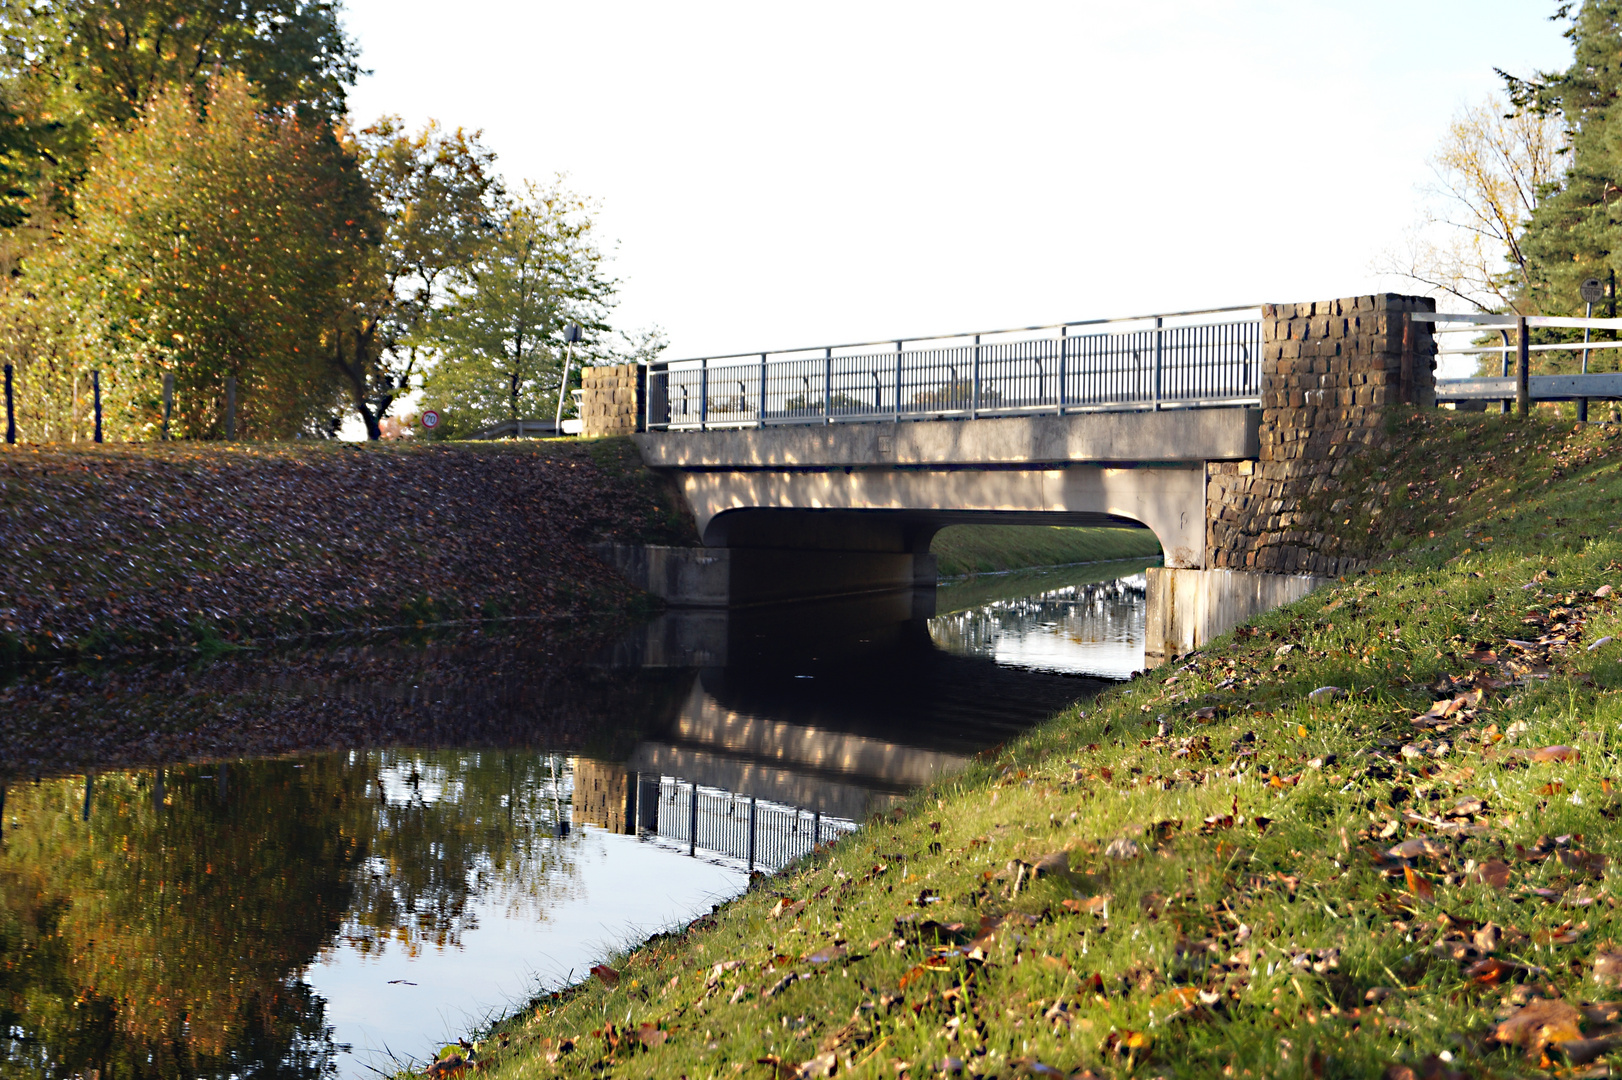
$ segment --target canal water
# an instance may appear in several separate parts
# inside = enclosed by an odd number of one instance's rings
[[[196,702],[171,689],[174,707],[226,709],[244,728],[335,729],[345,748],[134,768],[5,771],[0,795],[0,1074],[46,1078],[363,1077],[413,1064],[540,991],[569,983],[612,950],[691,919],[745,888],[751,871],[772,871],[896,803],[909,792],[1143,665],[1143,564],[1103,564],[968,579],[922,594],[734,613],[669,613],[596,654],[565,665],[513,643],[352,647],[319,656],[235,661],[180,676]],[[57,693],[76,730],[135,723],[163,687],[97,682]]]

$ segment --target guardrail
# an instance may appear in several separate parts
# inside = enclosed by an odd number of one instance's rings
[[[647,430],[685,430],[918,419],[964,419],[1019,414],[1257,405],[1261,394],[1261,323],[1258,305],[1119,319],[1082,321],[1044,326],[658,362],[650,365],[644,422]],[[1255,318],[1196,321],[1202,317],[1256,311]]]
[[[814,847],[858,829],[855,822],[701,785],[667,775],[658,779],[656,806],[639,810],[639,831],[660,836],[687,846],[690,855],[703,850],[743,862],[750,870],[760,867],[774,872],[810,852]]]
[[[1578,419],[1587,420],[1587,402],[1591,399],[1622,399],[1622,373],[1588,373],[1590,357],[1594,352],[1622,348],[1622,341],[1591,341],[1592,330],[1622,330],[1622,318],[1533,316],[1415,312],[1408,316],[1414,321],[1434,324],[1434,334],[1498,332],[1500,345],[1472,345],[1438,348],[1437,355],[1503,355],[1501,376],[1436,380],[1436,401],[1457,403],[1499,401],[1505,413],[1519,402],[1523,411],[1531,401],[1578,401]],[[1580,372],[1538,376],[1531,374],[1532,355],[1548,352],[1580,353]],[[1583,342],[1531,344],[1529,331],[1538,328],[1584,329]]]

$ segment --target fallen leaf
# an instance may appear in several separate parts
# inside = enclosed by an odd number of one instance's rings
[[[1605,636],[1590,644],[1587,648],[1587,652],[1593,652],[1599,649],[1613,641],[1613,636]]]
[[[1432,903],[1435,899],[1434,889],[1424,877],[1416,872],[1410,867],[1404,867],[1404,873],[1407,887],[1410,893],[1418,899],[1427,903]]]
[[[1579,757],[1579,753],[1575,748],[1564,745],[1550,745],[1532,752],[1530,759],[1534,762],[1561,762],[1575,760]]]
[[[669,1039],[669,1033],[650,1023],[644,1023],[638,1028],[635,1036],[640,1043],[646,1047],[655,1047],[663,1044]]]
[[[1417,858],[1421,856],[1439,857],[1448,853],[1448,846],[1422,834],[1404,841],[1387,850],[1386,855],[1391,858],[1404,860]]]
[[[804,959],[813,964],[825,964],[847,955],[847,950],[845,946],[837,943],[822,948],[807,955]]]
[[[1484,863],[1476,870],[1476,876],[1480,882],[1498,890],[1506,889],[1509,883],[1511,867],[1505,862],[1494,859]]]
[[[1581,1013],[1574,1007],[1563,1001],[1547,1000],[1535,1000],[1522,1007],[1494,1028],[1492,1037],[1502,1044],[1525,1047],[1534,1052],[1550,1043],[1576,1041],[1582,1038],[1580,1027]]]
[[[1605,950],[1597,953],[1593,962],[1593,976],[1595,981],[1602,985],[1615,987],[1622,984],[1622,951]]]
[[[1343,689],[1337,686],[1329,685],[1325,685],[1317,688],[1309,692],[1308,698],[1316,700],[1323,699],[1331,699],[1342,696],[1346,693]]]
[[[791,918],[797,915],[807,907],[807,900],[791,901],[786,898],[781,898],[768,914],[771,919],[777,919],[781,917],[787,917]]]
[[[808,1060],[801,1062],[795,1076],[804,1080],[811,1078],[819,1078],[832,1077],[837,1067],[837,1055],[832,1051],[825,1051]]]
[[[1134,840],[1127,838],[1118,838],[1108,843],[1103,854],[1107,857],[1122,860],[1130,860],[1141,856],[1142,852],[1141,848]]]
[[[621,976],[619,972],[605,965],[597,965],[590,968],[591,973],[607,987],[611,989],[618,985]]]

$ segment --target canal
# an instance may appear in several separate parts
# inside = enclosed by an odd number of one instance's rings
[[[770,872],[897,804],[909,792],[1143,666],[1142,562],[980,576],[924,593],[725,614],[675,611],[583,656],[538,650],[511,638],[337,646],[308,654],[234,658],[188,670],[123,674],[56,673],[7,692],[40,724],[60,723],[71,760],[16,759],[0,767],[0,1049],[5,1075],[45,1078],[361,1077],[402,1068],[540,992],[575,980],[612,950],[692,919],[745,888],[752,872]],[[216,733],[203,743],[154,719],[169,712],[206,718]]]

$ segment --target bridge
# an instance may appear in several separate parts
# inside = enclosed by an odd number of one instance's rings
[[[683,360],[602,372],[586,388],[586,433],[632,431],[646,464],[671,476],[692,512],[705,548],[617,549],[607,552],[635,582],[678,605],[733,606],[934,584],[931,537],[945,525],[974,522],[1096,525],[1153,530],[1166,563],[1149,574],[1150,658],[1186,651],[1256,612],[1289,600],[1357,565],[1338,530],[1336,491],[1348,457],[1387,438],[1382,417],[1393,406],[1436,402],[1433,300],[1382,294],[1296,304],[1273,304],[957,335]]]

